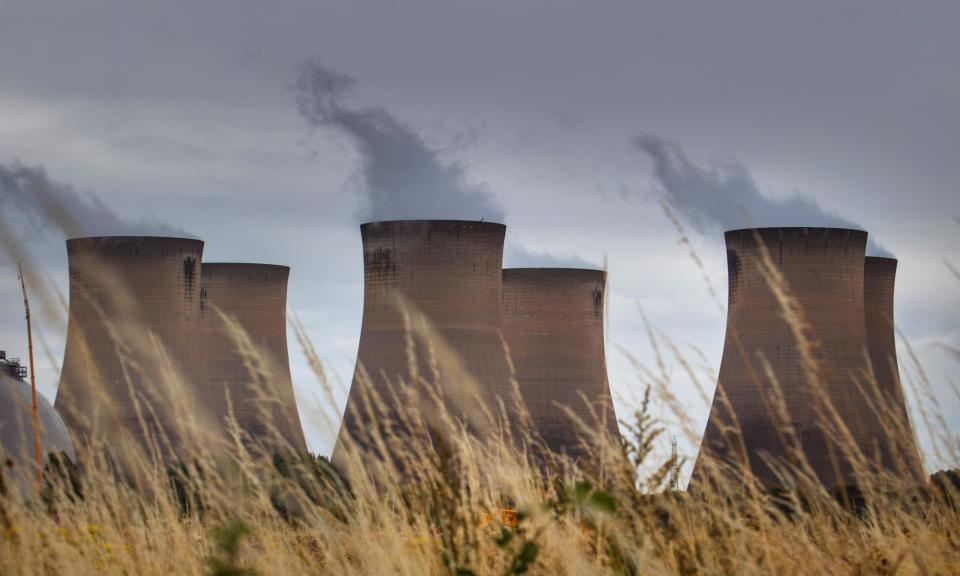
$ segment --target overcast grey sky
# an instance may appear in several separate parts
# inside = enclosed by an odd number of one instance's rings
[[[703,210],[684,210],[684,199],[711,194],[742,198],[756,225],[782,224],[761,206],[813,206],[810,218],[853,222],[900,259],[896,318],[943,396],[941,404],[955,432],[960,428],[960,404],[947,385],[958,367],[934,343],[960,345],[960,287],[943,265],[945,257],[959,263],[960,228],[952,218],[960,209],[960,4],[953,2],[833,1],[493,2],[257,2],[243,0],[141,2],[0,0],[0,175],[42,176],[56,193],[74,194],[88,207],[101,202],[113,215],[93,219],[86,233],[109,233],[96,228],[179,229],[206,240],[205,261],[270,261],[291,265],[290,304],[334,373],[349,383],[358,342],[362,299],[362,265],[358,224],[398,182],[428,207],[437,205],[427,188],[439,183],[473,201],[460,217],[503,217],[508,226],[507,264],[610,263],[610,373],[621,417],[641,387],[619,347],[651,361],[638,302],[656,328],[679,343],[699,347],[715,371],[722,350],[724,319],[658,200],[667,197],[680,216],[722,301],[726,294],[722,225],[704,225]],[[29,244],[33,263],[66,292],[66,252],[56,231],[26,218],[14,227]],[[299,403],[311,449],[329,454],[334,436],[315,425],[314,380],[291,337],[291,353]],[[0,347],[21,356],[26,350],[16,275],[0,276]],[[52,400],[62,353],[64,325],[43,311],[40,389]],[[675,388],[701,431],[708,410],[674,364]],[[333,73],[335,93],[304,91],[303,73],[310,69]],[[0,201],[5,217],[18,211],[17,188],[6,187]],[[417,171],[401,174],[387,159],[400,150]],[[692,457],[698,438],[681,438],[681,451]]]

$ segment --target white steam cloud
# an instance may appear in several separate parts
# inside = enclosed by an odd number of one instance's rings
[[[71,185],[51,180],[42,166],[28,166],[16,161],[6,165],[0,163],[0,214],[5,225],[15,228],[31,227],[33,232],[41,232],[49,236],[63,238],[100,235],[140,235],[191,236],[182,230],[152,219],[133,222],[120,218],[94,194],[77,192]]]
[[[469,182],[463,164],[442,162],[438,151],[431,148],[417,132],[399,120],[389,111],[380,107],[359,105],[354,98],[354,89],[358,82],[353,77],[330,69],[317,61],[303,67],[295,84],[296,99],[301,116],[314,127],[336,130],[350,138],[362,159],[361,175],[364,186],[364,204],[361,216],[365,220],[426,219],[465,219],[503,222],[505,214],[492,193],[482,186]]]
[[[529,250],[522,246],[509,243],[504,254],[504,268],[511,268],[530,267],[598,269],[602,266],[579,257],[576,253],[560,254],[544,251],[537,251]]]
[[[771,198],[764,196],[747,168],[735,159],[716,161],[708,168],[698,166],[691,162],[679,146],[656,135],[642,134],[634,139],[633,145],[652,160],[656,178],[667,202],[674,211],[684,216],[694,228],[709,235],[718,231],[751,227],[829,227],[865,229],[860,225],[823,209],[814,198],[795,193],[783,198]],[[892,257],[893,256],[869,235],[867,253],[871,255]]]

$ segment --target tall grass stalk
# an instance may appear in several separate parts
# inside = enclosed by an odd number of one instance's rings
[[[611,440],[596,411],[587,415],[557,406],[575,422],[595,458],[583,463],[548,451],[530,423],[514,380],[512,397],[477,411],[477,386],[438,332],[408,303],[398,302],[407,317],[409,373],[392,378],[387,396],[377,394],[363,366],[355,379],[363,401],[354,407],[370,425],[360,438],[344,437],[342,476],[325,458],[292,453],[274,425],[261,437],[252,437],[231,414],[220,424],[197,409],[196,394],[163,344],[144,325],[133,333],[103,316],[102,323],[114,340],[148,445],[135,445],[122,430],[100,430],[104,414],[88,414],[91,433],[77,448],[82,471],[48,465],[44,492],[26,500],[7,489],[0,498],[0,574],[266,574],[289,573],[369,574],[714,574],[947,574],[960,572],[960,493],[949,477],[921,486],[877,468],[861,447],[855,446],[826,394],[817,394],[818,413],[824,428],[854,464],[862,493],[862,506],[837,497],[818,485],[795,438],[784,437],[789,457],[769,463],[782,474],[784,488],[773,492],[752,478],[749,468],[718,460],[705,462],[711,480],[694,494],[669,489],[670,471],[681,462],[653,456],[666,425],[694,443],[701,434],[675,390],[670,363],[695,384],[705,402],[717,382],[700,351],[685,351],[644,319],[655,361],[651,368],[630,355],[641,388],[635,413],[622,416],[623,445]],[[815,347],[801,309],[767,255],[758,261],[792,328],[812,390],[821,390]],[[941,460],[957,463],[960,452],[915,353],[907,347],[908,381],[919,388],[920,410]],[[238,322],[221,317],[245,362],[268,423],[273,416],[269,366]],[[333,385],[303,326],[293,317],[294,334],[316,378],[322,428],[335,433],[339,417]],[[770,412],[789,420],[776,373],[759,357],[753,376]],[[862,390],[896,442],[909,430],[876,395],[872,374],[862,374]],[[671,413],[664,422],[653,419],[650,408],[656,400]],[[176,413],[171,430],[158,425],[161,410]],[[735,418],[727,436],[744,452]],[[89,382],[96,387],[100,377],[90,358]],[[8,234],[2,236],[7,251],[19,255]],[[102,398],[101,410],[111,411],[110,398]]]

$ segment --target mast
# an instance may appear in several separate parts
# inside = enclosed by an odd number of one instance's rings
[[[31,317],[25,281],[21,266],[18,263],[18,267],[24,299],[25,315],[27,327],[28,343],[29,365],[31,383],[32,405],[32,414],[34,434],[34,442],[36,466],[36,479],[38,490],[42,489],[42,470],[41,439],[39,423],[37,393],[35,376],[31,321]]]
[[[670,485],[670,490],[674,492],[674,493],[679,492],[679,479],[680,465],[677,440],[675,435],[671,435],[671,462],[669,479]]]

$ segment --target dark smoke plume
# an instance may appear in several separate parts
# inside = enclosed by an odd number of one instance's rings
[[[337,130],[351,139],[362,159],[361,175],[364,185],[365,202],[362,215],[364,220],[424,219],[465,219],[503,222],[505,214],[490,191],[481,186],[469,182],[463,164],[441,162],[438,151],[431,148],[417,132],[397,119],[390,111],[380,107],[364,106],[356,103],[353,94],[357,81],[352,77],[332,70],[316,61],[303,67],[295,84],[296,98],[300,113],[312,126]]]
[[[64,238],[99,235],[146,235],[191,236],[183,231],[154,220],[145,220],[133,222],[122,219],[112,211],[94,194],[77,192],[71,185],[52,181],[43,167],[22,165],[18,160],[8,165],[0,164],[0,211],[5,225],[23,230],[26,225],[49,236]]]
[[[656,135],[644,134],[634,139],[633,145],[652,160],[656,178],[670,207],[688,220],[693,227],[703,233],[712,234],[718,231],[751,227],[831,227],[863,229],[860,225],[823,209],[814,198],[795,193],[784,198],[771,198],[764,196],[747,168],[735,159],[714,162],[709,169],[694,165],[679,146]],[[892,257],[890,253],[868,235],[868,254]]]

